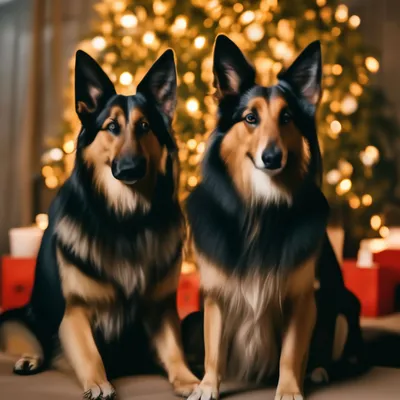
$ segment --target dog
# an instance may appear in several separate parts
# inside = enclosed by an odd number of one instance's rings
[[[327,293],[338,296],[346,291],[336,259],[333,263],[330,273],[318,274],[319,262],[331,248],[326,235],[329,207],[326,199],[320,189],[321,179],[321,155],[316,132],[315,115],[321,93],[322,60],[320,42],[313,42],[301,53],[288,69],[279,74],[277,84],[269,87],[256,85],[256,71],[236,45],[226,36],[218,35],[214,49],[214,84],[219,105],[217,128],[210,137],[202,164],[202,180],[189,196],[186,206],[204,297],[204,376],[200,384],[189,397],[189,400],[209,400],[218,398],[221,379],[227,377],[237,380],[260,382],[279,374],[275,400],[303,400],[303,389],[311,340],[316,331],[317,312],[316,293],[332,287]],[[346,316],[337,337],[325,345],[331,361],[334,347],[336,357],[341,358],[348,342],[349,320]],[[358,324],[359,302],[353,297],[354,303],[348,313],[353,324],[356,340],[360,339]],[[315,380],[326,378],[326,366],[317,354]],[[322,305],[336,302],[324,294]],[[344,320],[336,308],[333,319]],[[322,276],[316,289],[316,275]],[[329,252],[328,261],[333,261]]]
[[[18,374],[25,375],[36,373],[48,367],[59,354],[59,345],[84,390],[84,397],[91,399],[113,399],[116,393],[108,378],[130,373],[134,367],[140,373],[149,356],[144,338],[150,338],[149,351],[154,350],[177,394],[188,395],[199,380],[188,370],[181,347],[179,322],[176,306],[176,294],[185,237],[185,223],[177,194],[179,171],[176,143],[172,133],[172,122],[176,105],[177,78],[173,51],[169,48],[153,65],[137,87],[137,94],[129,96],[117,95],[113,84],[94,59],[82,51],[76,53],[75,84],[76,111],[82,123],[77,142],[76,160],[72,174],[59,191],[49,210],[49,225],[44,234],[37,261],[35,281],[30,303],[25,307],[4,313],[0,318],[4,329],[8,323],[21,322],[38,341],[36,354],[23,357],[16,363],[14,371]]]

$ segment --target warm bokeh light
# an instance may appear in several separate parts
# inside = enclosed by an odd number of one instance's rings
[[[343,179],[338,185],[336,189],[336,191],[338,195],[342,195],[346,193],[351,189],[352,185],[352,183],[350,179],[346,178],[347,179]]]
[[[326,174],[326,179],[329,184],[332,185],[336,185],[339,181],[341,178],[341,174],[339,170],[335,169],[330,171]]]
[[[197,141],[194,139],[189,139],[187,143],[187,145],[188,149],[192,150],[196,149],[197,145]]]
[[[196,176],[192,176],[190,177],[189,177],[188,181],[188,185],[191,187],[195,187],[198,183],[198,178]]]
[[[333,133],[335,134],[339,134],[341,132],[342,128],[342,126],[340,122],[336,120],[335,120],[331,122],[330,127]]]
[[[199,107],[199,103],[197,99],[193,97],[192,97],[188,99],[186,103],[186,108],[189,112],[193,113],[197,111],[198,111]]]
[[[349,201],[349,204],[352,209],[356,209],[360,207],[360,199],[356,196],[352,196]]]
[[[361,22],[360,16],[354,15],[350,17],[349,22],[350,27],[354,28],[354,29],[360,26]]]
[[[36,215],[35,220],[36,225],[41,229],[44,230],[48,227],[48,215],[43,213]]]
[[[150,31],[148,32],[146,32],[143,36],[143,43],[147,45],[152,45],[155,39],[155,33]]]
[[[386,238],[389,236],[390,232],[389,228],[386,226],[382,226],[379,230],[379,235],[380,233],[381,237]]]
[[[106,40],[101,36],[97,36],[92,39],[92,44],[93,48],[99,51],[103,50],[106,46]]]
[[[54,189],[58,186],[59,182],[57,177],[53,176],[48,176],[50,177],[45,178],[45,184],[48,188],[53,189]]]
[[[373,215],[370,220],[370,224],[372,229],[377,230],[381,227],[382,223],[382,220],[380,216],[378,215]]]
[[[255,16],[254,12],[252,11],[246,11],[241,15],[240,20],[240,22],[243,24],[248,24],[252,22],[254,20]]]
[[[63,159],[64,153],[61,149],[57,148],[54,148],[49,151],[49,155],[50,159],[54,160],[55,161],[60,161]]]
[[[199,36],[195,38],[194,42],[194,46],[198,49],[202,49],[204,46],[206,42],[206,38],[203,36]]]
[[[367,207],[371,205],[372,205],[373,200],[371,195],[367,194],[366,194],[362,196],[362,204]]]
[[[120,20],[120,24],[125,28],[132,28],[136,27],[138,22],[137,17],[133,14],[126,14],[122,16]]]
[[[346,5],[342,4],[338,6],[335,15],[335,17],[338,22],[346,22],[348,18],[348,8]]]
[[[370,72],[375,73],[379,71],[379,67],[380,67],[379,61],[375,58],[370,56],[371,57],[367,57],[365,61],[365,64],[367,68]]]
[[[119,80],[121,84],[126,86],[131,84],[133,80],[133,77],[131,73],[127,72],[123,72],[120,76]]]
[[[69,154],[73,152],[75,148],[75,144],[74,140],[69,140],[63,144],[63,149],[66,154]]]

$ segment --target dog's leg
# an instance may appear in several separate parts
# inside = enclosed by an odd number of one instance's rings
[[[214,299],[209,296],[206,296],[204,306],[204,330],[205,352],[205,374],[200,384],[187,400],[205,400],[218,399],[219,395],[219,388],[221,377],[221,347],[222,325],[222,313],[219,305]]]
[[[188,396],[197,385],[199,381],[193,373],[189,369],[185,361],[181,342],[179,320],[176,308],[176,295],[174,294],[161,302],[153,304],[153,311],[149,313],[147,322],[151,332],[152,341],[158,356],[168,375],[169,380],[173,386],[175,393],[180,396]]]
[[[71,364],[77,377],[84,389],[84,398],[91,399],[115,399],[115,394],[114,389],[107,379],[104,366],[94,340],[90,323],[88,311],[82,307],[67,306],[59,331],[60,341],[67,358]]]
[[[286,331],[284,335],[283,340],[280,361],[279,380],[275,400],[303,400],[302,390],[310,343],[316,319],[316,307],[315,302],[314,293],[311,289],[310,291],[291,299],[291,308]]]

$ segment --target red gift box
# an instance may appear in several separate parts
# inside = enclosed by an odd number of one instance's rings
[[[394,293],[396,284],[392,274],[392,270],[384,264],[376,264],[372,267],[368,268],[362,268],[357,266],[356,260],[345,260],[343,263],[343,277],[347,288],[357,296],[361,303],[361,315],[365,317],[374,317],[388,314],[393,312],[394,302]]]
[[[35,270],[36,260],[35,258],[17,258],[9,256],[3,256],[2,258],[1,279],[0,304],[2,311],[23,306],[29,301],[33,286]]]
[[[373,258],[375,262],[386,266],[386,268],[391,269],[392,277],[396,282],[398,286],[400,283],[400,250],[392,249],[387,249],[373,254]]]
[[[0,290],[0,306],[2,311],[23,306],[29,301],[33,287],[36,261],[36,258],[16,258],[9,256],[2,256],[2,267],[0,277],[1,281]],[[200,306],[200,286],[198,272],[193,272],[188,274],[182,274],[179,281],[177,297],[178,312],[181,320],[190,313],[199,310]]]

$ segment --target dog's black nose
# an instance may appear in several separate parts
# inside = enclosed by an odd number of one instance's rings
[[[131,184],[143,178],[146,174],[146,169],[147,165],[146,160],[143,156],[126,156],[121,158],[113,160],[111,168],[113,176],[117,179],[127,183]]]
[[[264,150],[261,156],[263,162],[266,169],[273,170],[275,170],[281,168],[282,164],[282,152],[280,148],[275,144],[271,144]]]

